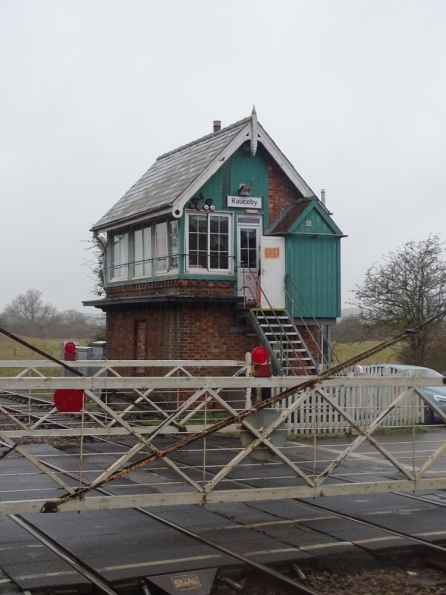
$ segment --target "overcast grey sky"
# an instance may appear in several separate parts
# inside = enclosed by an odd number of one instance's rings
[[[335,221],[348,237],[343,240],[343,303],[350,301],[355,284],[363,280],[367,268],[408,239],[423,240],[432,232],[442,234],[446,219],[446,117],[446,1],[440,0],[82,0],[0,0],[0,124],[1,278],[0,309],[29,288],[41,289],[46,300],[60,309],[82,309],[81,301],[92,297],[93,280],[84,265],[89,229],[137,180],[159,155],[211,132],[214,118],[228,125],[249,115],[254,103],[261,123],[317,195],[323,187]]]

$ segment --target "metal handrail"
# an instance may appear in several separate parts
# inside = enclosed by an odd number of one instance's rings
[[[282,362],[283,360],[283,349],[284,337],[292,352],[303,371],[306,372],[306,367],[303,363],[299,354],[294,347],[292,341],[289,337],[266,294],[258,280],[257,273],[253,271],[247,266],[243,266],[243,277],[244,279],[245,269],[249,271],[255,281],[256,293],[253,300],[255,307],[250,309],[257,321],[257,327],[261,329],[258,319],[258,311],[262,313],[269,330],[276,341],[282,346],[280,350]],[[259,292],[265,299],[269,308],[273,314],[275,320],[281,331],[279,336],[273,329],[258,298]],[[262,330],[261,334],[265,345],[277,370],[280,375],[284,375],[283,367],[280,363],[268,340]],[[302,337],[296,328],[300,340],[307,353],[311,359],[311,363],[316,370],[316,365]],[[290,365],[288,366],[293,376],[297,375],[295,369]],[[241,289],[249,289],[243,280],[243,285]],[[246,297],[244,294],[244,305],[246,308]],[[285,308],[284,312],[289,316]],[[289,356],[286,361],[289,364]]]
[[[302,294],[295,284],[294,281],[288,272],[285,276],[285,292],[291,304],[292,309],[291,312],[292,318],[299,318],[302,322],[310,336],[316,346],[321,357],[321,361],[328,367],[332,366],[332,362],[325,355],[323,351],[319,346],[317,341],[303,317],[300,313],[295,303],[294,294],[297,293],[299,298],[302,302],[307,310],[310,314],[309,318],[313,320],[325,342],[329,345],[329,339],[313,314],[307,302]],[[287,288],[287,281],[290,281],[293,291],[293,295],[291,295]],[[332,356],[339,365],[340,361],[334,352],[332,352]]]

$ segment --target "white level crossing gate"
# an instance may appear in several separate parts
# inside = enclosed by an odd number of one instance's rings
[[[252,378],[249,359],[241,361],[88,361],[97,371],[92,377],[59,377],[54,363],[42,361],[0,362],[5,372],[15,371],[15,375],[0,376],[0,486],[0,514],[79,510],[244,501],[446,488],[443,433],[437,431],[430,440],[424,430],[424,408],[429,405],[422,386],[441,386],[443,379],[422,379],[415,376],[367,377],[342,376],[329,379],[309,390],[299,391],[299,384],[309,377]],[[52,404],[54,389],[83,389],[87,398],[81,412],[61,414]],[[257,401],[271,394],[278,394],[292,387],[296,390],[269,409],[267,415],[251,415]],[[410,456],[400,451],[383,431],[393,427],[404,433],[404,443],[410,442]],[[30,487],[34,477],[39,487],[15,491],[18,468]],[[77,466],[78,483],[63,474],[64,455],[72,471]],[[134,377],[129,375],[134,367],[144,368],[146,377]],[[345,434],[344,440],[327,443],[326,435]],[[105,484],[113,495],[101,495],[94,489]],[[103,449],[91,439],[110,440]],[[367,478],[367,465],[373,466],[373,481]],[[437,415],[446,423],[445,415],[434,405]],[[40,443],[44,440],[55,446],[54,451]],[[71,439],[67,452],[61,439]]]

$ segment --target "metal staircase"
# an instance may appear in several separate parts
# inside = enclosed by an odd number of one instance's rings
[[[248,317],[262,344],[268,351],[275,371],[280,375],[312,375],[317,374],[317,366],[296,325],[286,310],[266,309],[256,307],[249,310]]]

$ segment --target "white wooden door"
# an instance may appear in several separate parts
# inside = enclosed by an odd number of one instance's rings
[[[285,308],[285,238],[281,237],[267,236],[262,236],[261,241],[261,285],[262,289],[261,306],[264,308]]]

